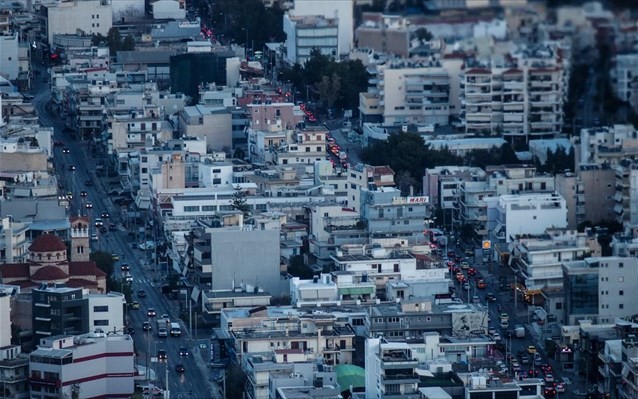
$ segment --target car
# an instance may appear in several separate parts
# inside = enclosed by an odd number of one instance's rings
[[[499,316],[501,320],[509,320],[509,314],[505,312],[501,312]]]
[[[106,212],[102,212],[104,213],[101,213],[101,218],[106,219],[108,219],[110,216],[110,214]]]
[[[468,269],[467,267],[467,272],[468,276],[475,276],[477,272],[475,268],[471,267],[469,267]]]
[[[152,308],[148,308],[147,312],[147,316],[150,317],[154,317],[156,316],[156,312],[154,308],[150,307]]]
[[[486,283],[483,279],[479,279],[477,282],[477,288],[479,289],[483,289],[487,288],[487,284]]]
[[[113,253],[111,256],[113,261],[115,262],[120,260],[120,258],[118,254],[117,253]]]
[[[87,202],[85,205],[85,206],[87,209],[91,209],[93,208],[93,204],[91,202]]]
[[[86,187],[87,186],[92,186],[93,184],[93,180],[89,178],[87,179],[86,179],[84,183]]]
[[[535,346],[533,345],[531,345],[527,347],[527,351],[529,354],[533,354],[536,353],[537,350]]]
[[[185,368],[183,364],[180,363],[175,366],[175,371],[179,373],[183,373],[185,372]]]
[[[555,386],[556,392],[561,393],[565,393],[566,391],[566,389],[564,383],[557,383]]]
[[[110,223],[108,229],[110,231],[117,231],[117,225],[113,223]]]
[[[130,269],[130,267],[128,263],[122,263],[121,266],[120,265],[122,271],[129,271]]]
[[[497,299],[495,295],[493,293],[489,292],[488,292],[485,297],[487,301],[492,302],[496,301]]]
[[[144,321],[142,325],[142,329],[145,331],[150,331],[152,329],[151,325],[149,321]]]
[[[496,333],[497,333],[497,331],[495,327],[489,327],[488,329],[488,333],[490,336]]]
[[[100,227],[104,225],[104,223],[102,219],[98,218],[96,218],[94,222],[94,224],[96,227]]]
[[[134,301],[130,303],[130,307],[135,310],[139,310],[140,308],[140,304],[136,301]]]
[[[133,327],[129,326],[126,330],[129,335],[134,335],[135,333],[135,329]]]
[[[552,369],[551,365],[547,364],[541,364],[540,368],[545,374],[549,374],[552,373],[553,369]]]
[[[170,318],[168,314],[162,314],[160,318],[165,320],[169,320]]]
[[[75,171],[76,169],[74,165],[68,165],[68,170],[71,171]]]
[[[466,256],[474,256],[474,250],[470,248],[467,249],[466,248],[464,252]]]
[[[155,249],[155,245],[154,241],[145,241],[147,242],[140,243],[137,247],[141,250],[151,250]]]
[[[97,234],[93,233],[95,234],[91,234],[91,241],[98,241],[98,237]]]
[[[135,280],[134,279],[132,275],[131,274],[127,274],[125,277],[126,282],[131,283]]]
[[[100,232],[103,233],[107,233],[108,231],[107,227],[103,226],[100,226],[99,229]]]
[[[168,356],[166,350],[162,349],[159,349],[157,352],[157,358],[160,360],[167,360]]]
[[[550,383],[554,382],[554,376],[552,374],[548,373],[549,374],[545,374],[544,379],[546,383]]]
[[[70,149],[68,147],[64,147],[62,151],[64,155],[65,154],[70,154]]]
[[[141,289],[140,288],[137,292],[137,296],[140,298],[142,298],[146,297],[146,293],[145,290]]]
[[[497,332],[495,332],[495,333],[491,335],[491,338],[496,342],[498,342],[502,340],[501,335]]]
[[[474,295],[472,298],[472,303],[480,303],[480,299],[478,295]]]
[[[179,349],[179,355],[182,356],[189,356],[190,353],[187,347],[183,346],[182,345]]]
[[[462,261],[460,265],[461,265],[461,268],[465,270],[469,270],[470,269],[470,265],[468,261],[464,260],[465,261]]]
[[[526,354],[522,354],[520,358],[521,363],[524,364],[529,364],[531,361],[531,357]]]
[[[469,290],[470,288],[470,284],[467,282],[466,281],[463,285],[463,289],[465,290]]]
[[[447,255],[450,258],[455,258],[455,252],[452,250],[448,250]]]
[[[54,140],[53,144],[55,148],[56,147],[62,147],[64,146],[64,142],[58,140]]]
[[[80,194],[81,197],[87,197],[88,195],[89,194],[85,191],[81,191]]]
[[[544,390],[544,397],[548,399],[550,399],[556,396],[557,391],[556,390],[554,387],[545,387]]]

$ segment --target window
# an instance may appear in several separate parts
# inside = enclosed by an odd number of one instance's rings
[[[215,169],[212,169],[212,173],[221,173],[221,169],[217,168],[213,168]]]
[[[215,206],[213,205],[206,205],[202,206],[202,211],[206,212],[210,212],[215,211]]]
[[[624,266],[623,262],[620,262],[618,266],[619,268],[623,268]]]
[[[184,212],[197,212],[201,209],[200,208],[199,206],[184,206]]]
[[[109,325],[109,321],[108,319],[106,320],[95,320],[94,322],[94,326],[107,326]]]
[[[623,296],[624,294],[624,290],[620,290],[619,293],[620,296]]]
[[[619,304],[619,309],[624,309],[624,304]]]

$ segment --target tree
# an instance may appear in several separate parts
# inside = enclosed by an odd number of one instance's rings
[[[225,398],[230,399],[243,399],[244,387],[247,380],[247,376],[240,365],[235,364],[227,370],[226,375],[226,381],[225,388],[226,386]]]
[[[124,51],[134,51],[135,49],[135,41],[133,37],[129,34],[125,38],[121,45],[121,50]]]
[[[410,187],[416,186],[416,181],[410,174],[408,170],[404,170],[399,173],[395,179],[397,187],[401,190],[402,195],[407,196],[410,191]]]
[[[100,33],[93,34],[93,35],[91,39],[93,47],[94,46],[98,46],[103,44],[106,43],[107,39],[107,38]]]
[[[122,38],[119,29],[113,26],[108,32],[106,37],[106,41],[109,48],[110,54],[111,56],[115,56],[116,52],[120,49],[122,42]]]
[[[94,261],[99,269],[104,272],[107,276],[111,276],[113,274],[114,264],[112,254],[102,251],[97,251],[90,254],[90,260]]]
[[[433,36],[426,28],[420,27],[422,28],[417,29],[415,33],[417,38],[421,44],[422,44],[431,40],[432,40]]]
[[[245,192],[243,192],[239,186],[236,186],[233,195],[231,202],[231,206],[235,209],[241,211],[246,216],[250,211],[250,206],[247,202],[247,196]]]
[[[321,102],[323,106],[327,109],[332,108],[338,97],[338,93],[340,89],[340,78],[334,72],[331,77],[324,75],[319,83],[315,83],[315,87],[319,96]]]

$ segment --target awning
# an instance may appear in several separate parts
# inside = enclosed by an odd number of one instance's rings
[[[365,388],[365,370],[361,367],[354,365],[345,364],[341,365],[338,365],[334,367],[335,372],[337,376],[337,382],[339,385],[342,392],[348,390],[352,387],[353,390],[359,388]]]
[[[337,292],[341,295],[360,295],[373,294],[375,290],[374,289],[373,287],[349,287],[345,288],[339,288]]]

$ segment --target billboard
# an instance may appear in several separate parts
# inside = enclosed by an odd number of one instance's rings
[[[488,324],[488,317],[486,312],[482,311],[477,311],[473,312],[469,311],[467,312],[456,312],[452,313],[452,329],[453,335],[461,336],[478,335],[482,335],[487,334]]]

